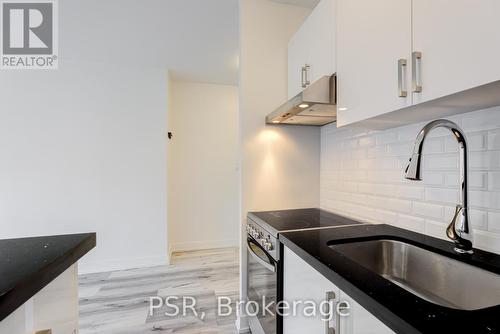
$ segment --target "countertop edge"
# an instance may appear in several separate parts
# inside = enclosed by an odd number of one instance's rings
[[[338,274],[332,269],[314,257],[283,235],[279,235],[279,239],[282,244],[291,250],[297,255],[340,289],[346,293],[364,308],[372,314],[386,325],[397,333],[414,334],[421,334],[421,332],[390,311],[389,309],[379,303],[369,295],[365,293]]]
[[[31,275],[18,283],[15,287],[0,297],[0,321],[2,321],[36,294],[75,263],[96,246],[96,233],[81,234],[88,236],[67,252],[59,257],[54,261],[48,264],[39,271],[35,272]]]

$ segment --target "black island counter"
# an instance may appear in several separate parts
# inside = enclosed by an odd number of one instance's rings
[[[35,324],[40,324],[41,328],[33,328],[34,331],[41,330],[49,330],[60,325],[50,323],[50,314],[44,314],[45,305],[51,305],[53,311],[60,307],[62,312],[70,309],[72,313],[68,317],[74,317],[75,295],[77,303],[77,275],[76,262],[96,246],[96,234],[92,233],[80,234],[49,236],[8,239],[0,240],[0,332],[4,332],[7,327],[10,333],[15,334],[17,330],[25,325],[24,318],[25,313],[31,309]],[[58,298],[57,293],[65,293]],[[31,305],[23,310],[27,304]]]

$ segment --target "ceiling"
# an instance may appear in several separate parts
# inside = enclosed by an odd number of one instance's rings
[[[272,1],[287,4],[293,5],[310,8],[314,8],[319,2],[321,0],[270,0]]]
[[[140,67],[145,66],[169,69],[174,80],[229,84],[238,84],[238,0],[66,0],[59,2],[60,22],[60,56],[69,60],[96,62],[107,62],[120,66]]]

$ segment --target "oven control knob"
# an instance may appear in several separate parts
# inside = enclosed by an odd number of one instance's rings
[[[268,251],[272,251],[274,249],[273,245],[270,241],[266,241],[264,245],[265,249]]]

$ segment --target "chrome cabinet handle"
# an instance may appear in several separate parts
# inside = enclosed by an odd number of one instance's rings
[[[306,64],[305,65],[305,85],[308,86],[310,85],[309,75],[310,65]]]
[[[337,319],[337,329],[340,334],[341,312],[343,315],[343,312],[341,311],[350,310],[350,306],[348,302],[344,301],[342,302],[337,303],[336,317]]]
[[[421,73],[421,71],[422,53],[416,51],[412,53],[412,90],[414,93],[418,93],[422,92]]]
[[[306,69],[304,65],[301,69],[301,86],[302,88],[306,88],[307,86],[305,82],[306,73]]]
[[[334,309],[333,305],[336,298],[335,292],[331,291],[330,291],[326,293],[327,309],[325,314],[327,314],[331,316],[332,312],[335,312]],[[335,326],[332,327],[329,320],[327,318],[325,321],[325,334],[336,334],[336,330]]]
[[[401,97],[407,97],[406,82],[406,76],[407,60],[405,59],[399,59],[398,62],[398,96]]]

